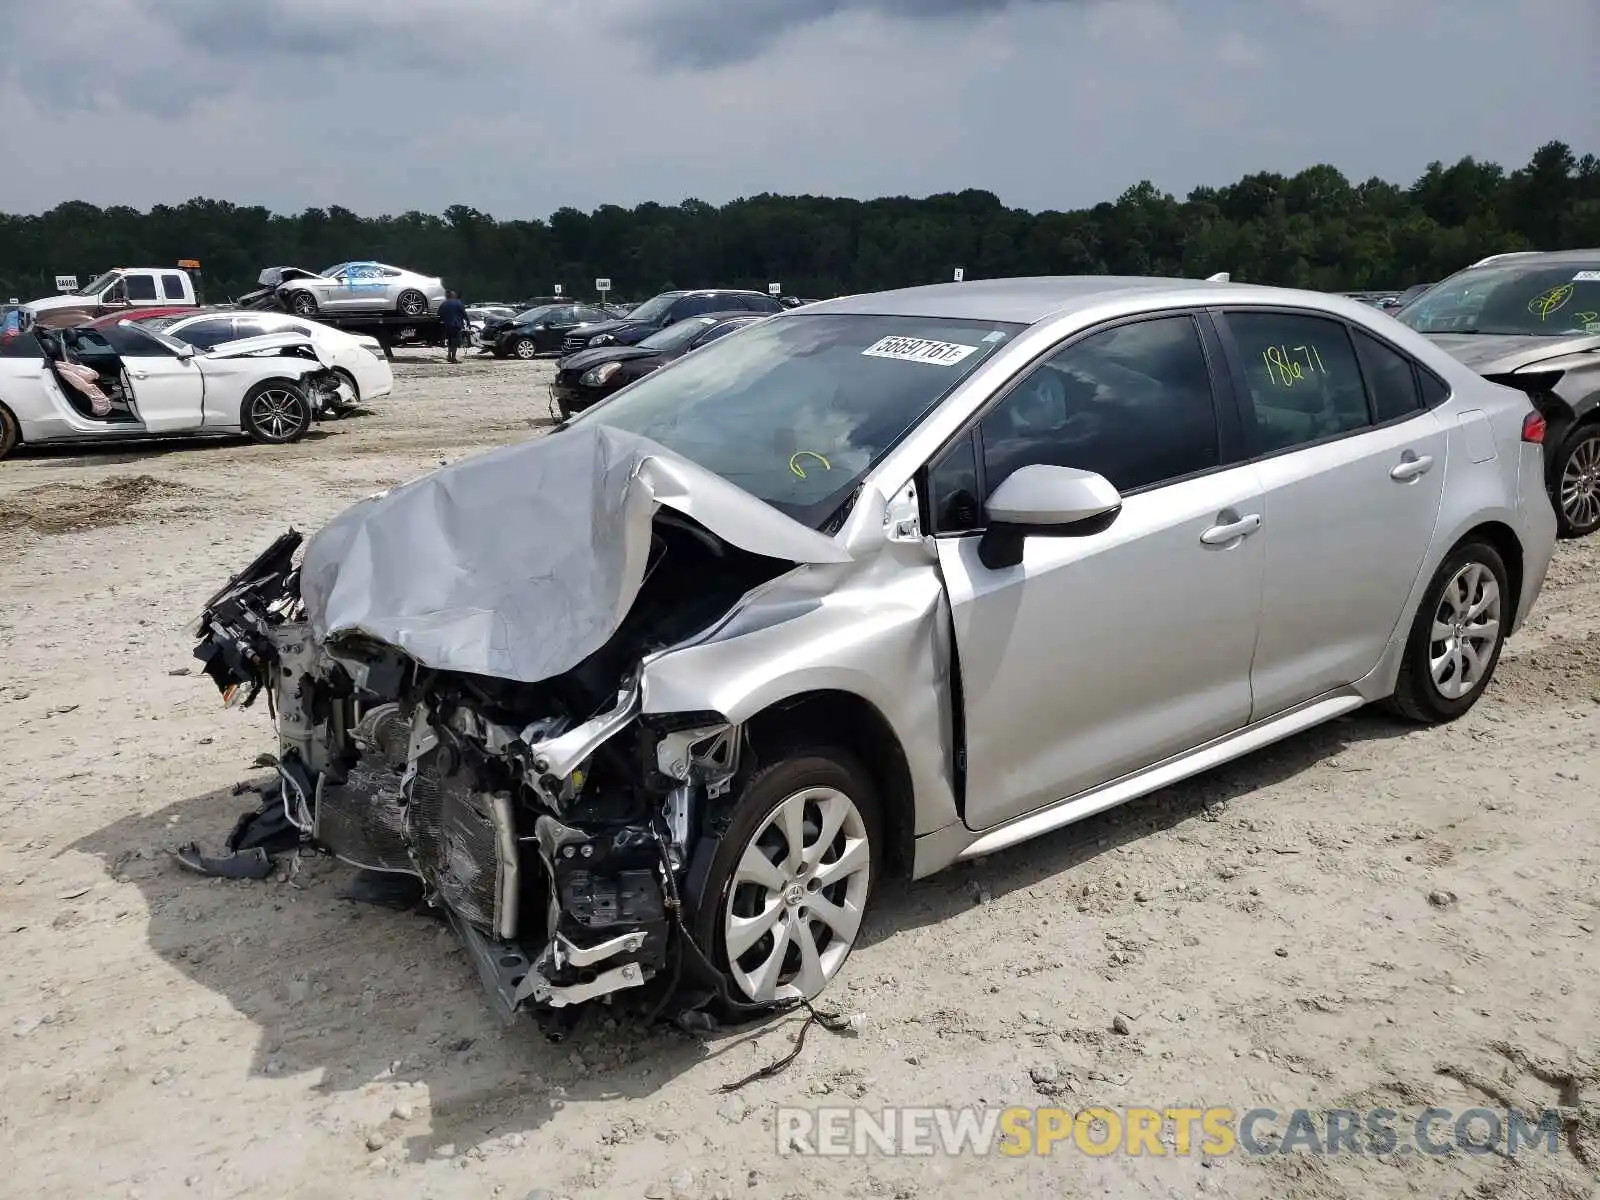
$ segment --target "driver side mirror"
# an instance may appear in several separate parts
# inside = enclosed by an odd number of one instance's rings
[[[1123,498],[1109,480],[1095,472],[1069,467],[1037,464],[1021,468],[1011,474],[990,497],[986,505],[987,528],[979,544],[979,559],[986,568],[997,569],[1018,565],[1022,560],[1025,539],[1030,536],[1087,536],[1106,530],[1120,513]]]

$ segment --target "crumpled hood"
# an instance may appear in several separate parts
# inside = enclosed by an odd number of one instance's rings
[[[528,683],[548,679],[576,666],[610,639],[637,596],[647,564],[654,514],[661,504],[677,509],[740,549],[797,563],[849,561],[838,542],[802,525],[728,482],[652,441],[584,420],[556,433],[461,461],[347,509],[309,540],[301,567],[301,589],[313,633],[320,639],[355,631],[397,647],[425,666]]]
[[[1578,334],[1568,336],[1469,334],[1429,334],[1429,340],[1471,369],[1485,375],[1505,374],[1550,359],[1577,352],[1600,350],[1600,335]]]

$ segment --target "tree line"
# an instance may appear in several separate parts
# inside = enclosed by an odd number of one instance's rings
[[[988,190],[868,200],[763,194],[715,206],[692,198],[676,205],[601,206],[589,214],[566,206],[544,220],[499,220],[468,206],[365,218],[337,205],[283,216],[261,207],[200,198],[143,211],[73,201],[37,215],[0,215],[0,298],[51,294],[57,274],[76,274],[81,282],[114,265],[164,265],[200,259],[208,298],[221,301],[252,290],[262,267],[287,264],[317,270],[342,261],[370,258],[441,276],[467,298],[515,300],[563,285],[568,295],[590,296],[597,276],[612,279],[614,296],[641,298],[672,287],[783,285],[786,294],[817,297],[948,280],[959,266],[969,279],[1018,275],[1103,273],[1200,277],[1224,270],[1237,280],[1337,291],[1395,288],[1431,281],[1492,252],[1600,245],[1600,159],[1551,141],[1514,171],[1469,157],[1449,166],[1436,161],[1408,188],[1376,178],[1354,184],[1332,165],[1315,165],[1291,176],[1260,172],[1223,187],[1198,187],[1181,200],[1144,181],[1089,209],[1031,212],[1006,206]]]

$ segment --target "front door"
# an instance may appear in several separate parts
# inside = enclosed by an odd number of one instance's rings
[[[133,405],[141,422],[149,432],[176,432],[200,428],[203,422],[204,381],[200,369],[192,356],[181,357],[166,345],[135,326],[119,325],[106,332],[106,338],[118,353],[132,393]]]
[[[1359,680],[1376,666],[1401,619],[1434,533],[1445,477],[1447,433],[1435,415],[1422,407],[1413,364],[1397,350],[1339,321],[1307,313],[1261,311],[1226,314],[1246,400],[1241,407],[1265,494],[1263,542],[1266,559],[1260,631],[1253,667],[1254,719],[1259,720]]]
[[[1250,669],[1262,584],[1261,490],[1253,467],[1227,464],[1208,363],[1194,318],[1184,313],[1122,324],[1079,339],[1027,374],[979,424],[974,440],[961,442],[929,474],[930,504],[940,563],[953,613],[966,751],[965,820],[972,829],[987,828],[1114,780],[1244,726],[1251,712]],[[1020,565],[990,569],[979,560],[981,514],[971,495],[992,492],[1013,470],[1035,462],[1099,471],[1124,494],[1123,508],[1108,528],[1081,536],[1030,536]]]

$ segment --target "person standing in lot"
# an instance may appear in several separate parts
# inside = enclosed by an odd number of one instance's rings
[[[458,363],[457,355],[467,323],[467,311],[457,292],[450,289],[445,300],[441,303],[438,314],[446,338],[447,352],[447,363]]]

